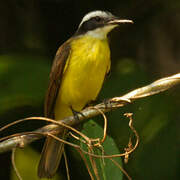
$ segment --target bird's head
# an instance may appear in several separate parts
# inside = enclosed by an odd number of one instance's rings
[[[133,21],[131,20],[125,19],[121,19],[113,15],[109,12],[105,11],[103,11],[97,10],[99,11],[94,11],[90,12],[84,16],[80,24],[79,25],[78,29],[75,34],[76,35],[82,35],[86,34],[99,39],[104,39],[110,31],[116,27],[121,24],[128,23],[133,23]]]

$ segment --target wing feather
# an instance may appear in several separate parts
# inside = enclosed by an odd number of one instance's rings
[[[67,65],[66,64],[71,52],[70,44],[69,40],[68,42],[65,42],[58,50],[55,56],[50,74],[49,84],[48,89],[46,95],[44,109],[45,113],[45,117],[54,118],[54,108],[58,94],[61,84],[63,74],[65,70],[65,65],[67,68]]]

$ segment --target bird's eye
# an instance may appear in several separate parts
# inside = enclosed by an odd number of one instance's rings
[[[101,21],[101,18],[98,16],[96,16],[95,19],[98,23],[99,22]]]

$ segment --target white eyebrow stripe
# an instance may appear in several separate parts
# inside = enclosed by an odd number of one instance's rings
[[[90,12],[84,16],[80,24],[79,23],[79,27],[86,21],[87,21],[92,18],[98,16],[106,18],[106,17],[113,16],[110,12],[106,12],[98,10],[96,11],[94,11]]]

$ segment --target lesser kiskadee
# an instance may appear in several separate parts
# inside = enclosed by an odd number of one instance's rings
[[[108,12],[100,11],[94,11],[85,15],[82,20],[75,34],[60,47],[57,52],[51,69],[49,85],[45,102],[45,116],[56,120],[60,120],[68,116],[74,115],[72,111],[80,111],[90,102],[96,99],[100,91],[106,75],[109,72],[111,63],[110,58],[110,52],[107,35],[113,28],[123,23],[132,23],[132,21],[118,18]],[[47,137],[42,153],[38,169],[38,176],[41,178],[45,177],[50,178],[54,175],[58,167],[64,148],[64,144],[50,137]],[[65,138],[68,130],[64,130],[64,132],[57,136]]]

